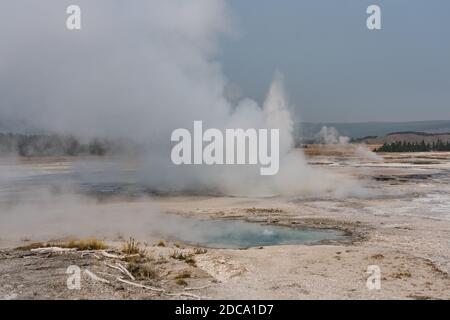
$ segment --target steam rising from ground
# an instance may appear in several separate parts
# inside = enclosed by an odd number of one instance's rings
[[[323,126],[317,135],[317,139],[319,143],[328,144],[347,144],[350,142],[350,138],[346,136],[342,136],[338,131],[336,128],[332,127]]]
[[[378,155],[374,152],[370,150],[367,146],[363,145],[358,145],[355,150],[355,155],[362,159],[364,159],[372,161],[382,161],[383,159],[384,158]]]
[[[92,198],[82,196],[71,193],[55,194],[49,190],[39,189],[34,193],[35,197],[24,200],[5,209],[2,205],[2,213],[0,217],[0,243],[3,241],[15,243],[20,240],[47,241],[51,239],[58,239],[68,237],[82,238],[87,237],[107,237],[111,239],[130,236],[139,237],[146,237],[151,226],[158,223],[154,216],[160,212],[157,208],[147,201],[144,206],[128,202],[117,202],[99,203]]]
[[[58,0],[38,2],[30,0],[1,2],[0,11],[9,13],[0,19],[0,36],[8,41],[0,42],[0,117],[7,121],[25,121],[30,127],[83,136],[97,135],[112,138],[128,138],[145,147],[145,155],[142,159],[140,181],[155,190],[172,191],[210,191],[228,194],[263,195],[286,194],[332,194],[342,196],[362,191],[357,184],[346,177],[340,177],[309,168],[301,152],[293,150],[292,121],[284,91],[281,75],[277,75],[262,106],[247,98],[233,105],[224,97],[227,81],[214,57],[220,37],[231,30],[230,15],[223,0],[188,0],[160,1],[146,0],[129,2],[105,0],[93,1],[81,0],[77,3],[82,9],[82,31],[68,31],[65,27],[65,9],[71,2]],[[280,128],[280,173],[274,177],[260,177],[257,166],[174,166],[170,159],[170,135],[175,128],[190,128],[194,120],[202,120],[205,127],[224,128]]]
[[[332,127],[323,126],[319,132],[317,133],[316,138],[317,142],[328,145],[343,145],[351,147],[354,155],[359,158],[366,160],[375,161],[381,161],[383,158],[372,151],[365,145],[361,144],[357,145],[350,145],[350,138],[346,136],[340,134],[336,128]]]
[[[123,198],[121,193],[112,193],[118,196],[110,198],[93,197],[90,192],[86,194],[80,190],[77,180],[71,179],[70,163],[60,162],[50,163],[43,160],[27,161],[19,165],[14,164],[12,158],[6,164],[3,158],[0,164],[0,247],[18,245],[21,240],[42,241],[57,240],[69,237],[82,238],[89,237],[106,238],[110,240],[126,238],[132,236],[139,239],[154,240],[170,237],[181,239],[192,239],[204,235],[204,231],[199,229],[194,218],[186,220],[174,215],[169,216],[153,201],[141,193],[142,197]],[[85,173],[87,177],[94,175],[95,182],[99,184],[99,176],[94,174],[99,168],[88,163],[84,166],[77,164],[74,172]],[[294,190],[298,185],[317,190],[317,176],[311,176],[306,184],[293,185]],[[109,187],[113,182],[114,177],[107,174],[104,181]],[[211,223],[211,228],[208,232],[213,233],[218,227]],[[86,176],[80,176],[82,182],[89,184]],[[332,181],[327,181],[327,185],[333,185]],[[335,192],[336,197],[341,195]],[[326,177],[337,177],[330,175]]]

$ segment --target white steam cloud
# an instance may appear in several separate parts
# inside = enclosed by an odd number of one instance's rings
[[[317,142],[327,145],[342,145],[348,147],[348,151],[353,153],[356,157],[364,160],[375,161],[381,161],[383,158],[372,151],[365,145],[361,144],[350,144],[350,137],[344,136],[340,134],[336,128],[332,127],[323,126],[320,131],[316,134],[316,138]]]
[[[316,135],[318,142],[325,144],[340,144],[345,145],[349,143],[350,142],[350,138],[346,136],[342,136],[336,128],[332,127],[323,126],[317,135]]]
[[[31,127],[83,136],[103,136],[111,138],[128,138],[146,147],[146,155],[142,162],[142,182],[154,189],[171,191],[206,190],[229,194],[273,195],[278,194],[331,193],[342,196],[360,191],[356,183],[344,177],[338,177],[309,167],[300,151],[293,150],[292,122],[280,75],[276,76],[262,107],[250,99],[245,99],[233,106],[225,97],[226,81],[219,63],[213,60],[220,37],[231,30],[230,15],[223,0],[137,0],[129,2],[115,0],[77,1],[82,11],[82,30],[70,31],[65,28],[65,9],[71,2],[62,0],[28,1],[1,1],[0,10],[4,14],[0,20],[0,35],[3,40],[0,44],[0,117],[3,121],[24,122]],[[274,177],[261,177],[257,166],[214,166],[210,167],[174,166],[170,160],[170,135],[175,128],[191,128],[193,120],[202,120],[206,127],[223,128],[280,128],[280,173]]]
[[[363,145],[358,145],[355,150],[355,155],[363,159],[373,161],[382,161],[383,159],[383,157],[370,150],[367,146]]]

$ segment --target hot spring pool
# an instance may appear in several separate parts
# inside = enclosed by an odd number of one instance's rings
[[[105,225],[93,223],[89,228],[83,226],[83,231],[94,229],[96,235],[108,235],[115,227],[120,229],[116,232],[127,232],[119,228],[123,224],[127,224],[129,220],[133,230],[137,229],[139,234],[150,239],[160,239],[200,246],[215,248],[243,248],[280,245],[307,244],[327,240],[336,240],[344,238],[344,232],[329,230],[309,230],[257,223],[240,220],[218,219],[203,219],[162,212],[148,208],[148,210],[135,212],[126,209],[98,217],[96,221],[109,220]],[[0,203],[10,198],[18,197],[21,201],[36,201],[36,188],[43,186],[56,190],[64,190],[64,186],[69,182],[78,187],[82,194],[93,195],[115,195],[138,196],[147,195],[145,188],[138,184],[131,183],[133,179],[128,183],[120,183],[107,180],[108,174],[102,171],[89,175],[79,175],[64,173],[37,175],[24,174],[4,185],[0,184]],[[37,228],[45,234],[46,226],[51,224],[54,230],[64,230],[71,223],[62,219],[55,221],[45,222],[45,227]],[[76,216],[75,224],[79,223],[80,217]],[[59,212],[56,205],[55,216]],[[52,209],[51,202],[47,211]],[[133,221],[139,226],[133,226]],[[89,208],[79,207],[84,210]],[[70,232],[74,232],[71,227]],[[92,180],[101,182],[92,182]]]
[[[166,215],[166,221],[157,232],[158,236],[164,239],[195,245],[214,248],[246,248],[264,246],[303,244],[308,244],[325,240],[336,240],[341,239],[345,236],[343,232],[331,230],[320,230],[298,229],[282,226],[270,225],[244,221],[240,220],[203,220],[175,215]],[[174,219],[171,223],[168,221]]]

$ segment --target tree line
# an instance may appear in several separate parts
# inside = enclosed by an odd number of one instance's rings
[[[0,155],[16,155],[29,157],[34,156],[66,156],[89,155],[102,156],[112,151],[117,149],[117,145],[113,142],[102,139],[95,138],[87,142],[83,143],[73,136],[62,136],[53,134],[49,135],[35,134],[22,134],[0,133]]]
[[[375,151],[378,152],[420,152],[443,151],[450,151],[450,142],[445,142],[438,140],[437,142],[429,143],[425,143],[425,141],[419,142],[412,142],[414,143],[403,141],[402,143],[401,141],[390,143],[391,144],[386,143]]]

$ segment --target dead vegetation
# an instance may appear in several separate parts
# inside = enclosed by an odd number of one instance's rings
[[[251,207],[253,208],[249,208],[245,209],[245,212],[251,214],[264,214],[271,213],[269,214],[278,213],[284,213],[284,210],[277,208],[261,208]]]
[[[168,256],[164,253],[165,249],[152,248],[153,254],[149,252],[135,239],[131,238],[120,247],[116,248],[112,247],[106,250],[106,245],[101,241],[96,239],[74,240],[64,243],[34,243],[20,249],[30,251],[33,255],[40,255],[43,259],[51,257],[62,257],[70,255],[70,259],[87,259],[77,264],[82,266],[82,273],[88,277],[94,286],[107,286],[102,289],[111,290],[116,290],[124,285],[151,292],[151,295],[169,297],[199,299],[203,297],[187,292],[201,290],[210,287],[211,283],[197,287],[188,287],[187,279],[197,279],[193,268],[197,268],[195,264],[194,254],[201,254],[206,253],[206,249],[198,248],[188,251],[175,250],[169,257],[173,259],[186,262],[192,269],[179,270],[179,264],[168,264]],[[176,291],[174,285],[184,288]]]
[[[184,253],[180,251],[175,250],[170,256],[173,259],[184,261],[188,264],[191,265],[195,265],[196,262],[194,258],[192,253]]]
[[[137,279],[139,280],[154,279],[158,278],[158,273],[156,269],[153,264],[149,262],[143,263],[132,262],[128,264],[128,269],[133,276]]]
[[[178,279],[174,282],[178,285],[182,286],[186,286],[189,284],[183,279]]]
[[[174,279],[176,284],[182,286],[187,286],[188,284],[185,279],[190,278],[191,278],[191,273],[188,271],[186,270],[180,273],[181,274],[176,275]]]
[[[94,238],[88,238],[90,239],[80,240],[73,240],[69,241],[66,245],[66,248],[75,248],[82,251],[85,250],[103,250],[108,248],[108,246],[101,240]]]
[[[194,248],[194,254],[198,255],[207,253],[207,249],[203,248]]]
[[[126,254],[131,255],[136,254],[141,255],[145,255],[145,248],[142,248],[140,242],[136,241],[134,238],[130,237],[128,241],[127,241],[122,245],[122,249],[121,251]]]
[[[403,270],[405,271],[400,271],[393,274],[391,276],[396,279],[400,279],[411,278],[412,275],[411,274],[408,270]]]
[[[105,242],[96,238],[89,238],[85,239],[72,239],[67,242],[46,242],[48,243],[37,242],[16,248],[18,250],[31,250],[41,248],[46,248],[57,247],[67,249],[76,249],[80,251],[95,250],[104,250],[108,248]]]
[[[175,276],[175,279],[184,279],[189,278],[191,277],[191,273],[188,271],[186,270],[184,271],[179,274]]]
[[[166,245],[164,241],[165,240],[160,240],[157,244],[158,247],[165,247]]]

